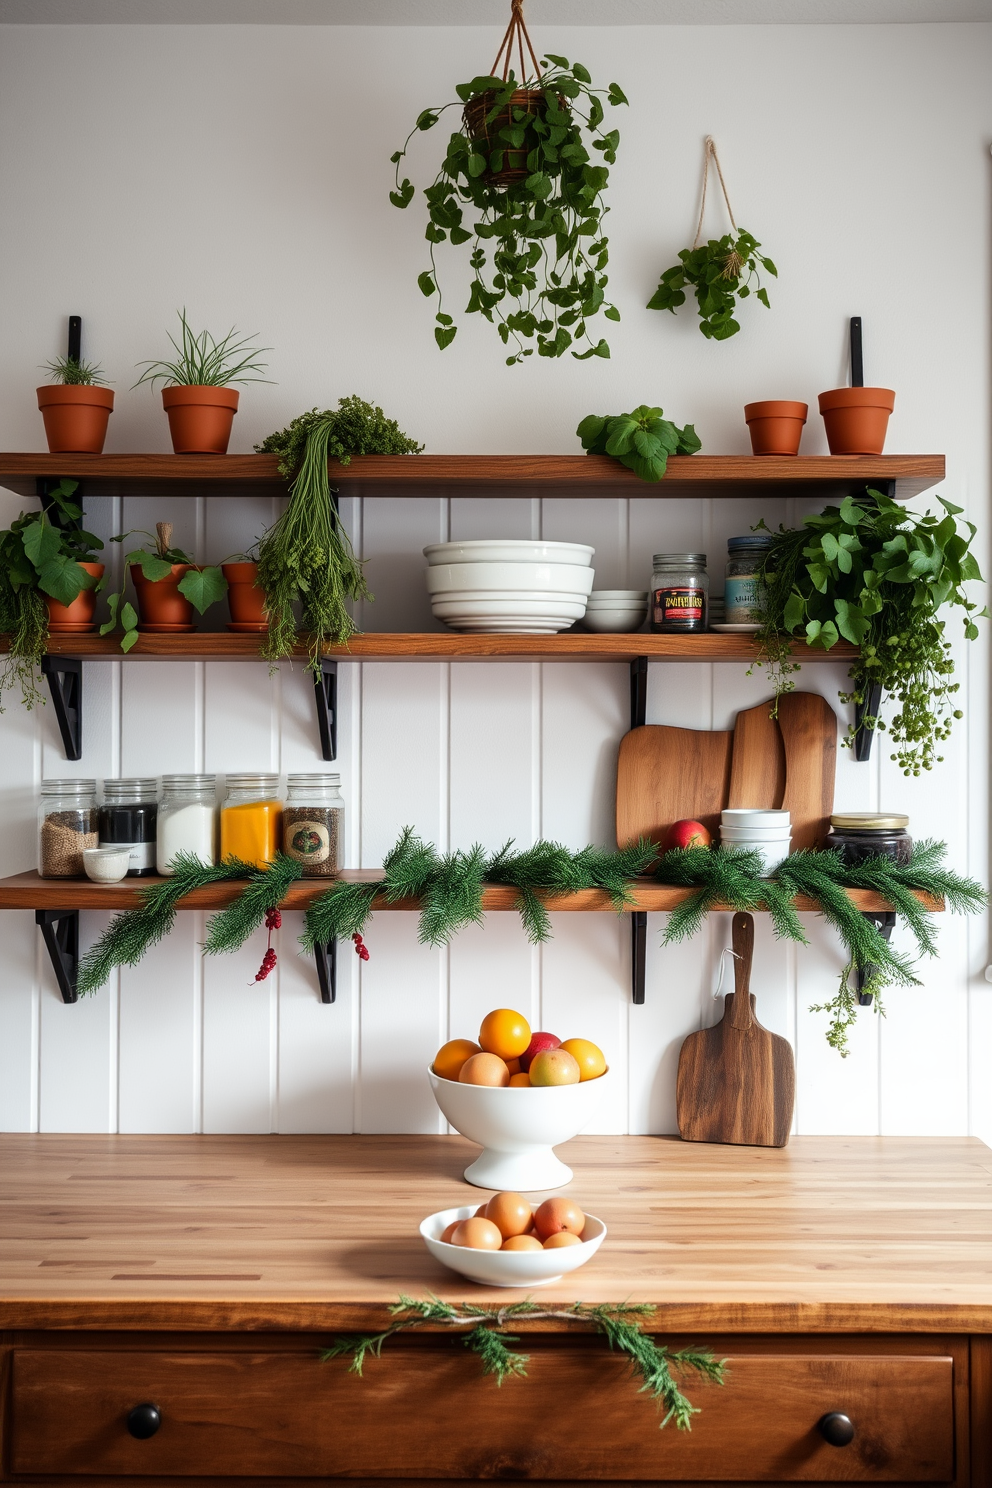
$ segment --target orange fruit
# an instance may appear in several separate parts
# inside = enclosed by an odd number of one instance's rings
[[[608,1068],[605,1057],[600,1048],[590,1041],[582,1038],[564,1040],[560,1047],[570,1053],[578,1063],[580,1072],[580,1082],[597,1078],[604,1074]]]
[[[532,1251],[543,1248],[541,1242],[535,1236],[527,1234],[516,1234],[505,1240],[501,1248],[504,1251]]]
[[[479,1042],[485,1052],[497,1055],[504,1060],[515,1059],[524,1053],[530,1044],[531,1032],[528,1022],[522,1015],[512,1009],[496,1009],[485,1016],[480,1029]]]
[[[432,1068],[434,1073],[442,1078],[457,1082],[462,1067],[468,1058],[477,1053],[481,1052],[478,1044],[466,1039],[454,1039],[444,1044],[435,1057]]]
[[[452,1237],[460,1222],[461,1221],[453,1221],[444,1229],[440,1237],[441,1242],[446,1243],[452,1243]]]
[[[552,1234],[544,1241],[543,1248],[547,1249],[558,1248],[581,1244],[580,1236],[570,1231],[561,1230]]]
[[[512,1078],[513,1075],[521,1072],[521,1063],[519,1058],[513,1058],[505,1061],[509,1072]]]
[[[502,1192],[495,1195],[488,1203],[486,1210],[486,1217],[497,1225],[504,1239],[523,1234],[531,1228],[533,1213],[531,1206],[523,1196],[515,1192]]]
[[[521,1071],[515,1074],[511,1074],[509,1084],[511,1087],[524,1088],[529,1088],[532,1084],[529,1073]]]
[[[546,1200],[539,1206],[534,1215],[534,1227],[537,1234],[542,1240],[547,1240],[551,1235],[565,1231],[571,1232],[577,1237],[581,1235],[585,1225],[585,1214],[574,1201],[565,1197],[554,1197]]]
[[[503,1238],[497,1226],[488,1219],[473,1217],[459,1223],[449,1243],[464,1247],[497,1252],[502,1246]]]
[[[458,1077],[460,1082],[477,1085],[494,1087],[505,1086],[509,1084],[510,1077],[504,1061],[493,1053],[480,1053],[469,1057],[462,1066]]]
[[[529,1072],[531,1084],[535,1086],[558,1086],[579,1083],[581,1078],[580,1066],[572,1054],[563,1047],[540,1052],[531,1061]]]

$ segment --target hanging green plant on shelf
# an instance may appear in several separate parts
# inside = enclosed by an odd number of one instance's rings
[[[300,607],[303,630],[309,634],[310,664],[316,671],[325,646],[345,643],[358,629],[346,607],[346,600],[371,599],[362,568],[340,520],[328,472],[329,457],[347,466],[354,455],[418,454],[424,447],[408,437],[378,408],[355,396],[340,398],[337,410],[308,411],[255,447],[256,452],[278,454],[280,472],[289,482],[290,504],[258,544],[258,583],[265,593],[265,611],[269,627],[262,654],[272,662],[292,654],[298,636],[294,604]]]
[[[966,521],[967,536],[959,530],[960,509],[938,496],[943,516],[915,514],[875,489],[805,518],[799,530],[780,529],[763,561],[764,623],[757,637],[760,665],[766,666],[778,695],[793,688],[792,674],[800,669],[790,652],[793,637],[804,635],[808,646],[829,651],[841,638],[859,646],[859,655],[850,672],[852,687],[841,700],[866,705],[875,686],[895,698],[901,707],[888,724],[869,713],[865,726],[888,732],[896,751],[891,756],[907,775],[917,776],[944,758],[935,751],[950,735],[953,720],[963,717],[952,701],[960,685],[953,681],[954,663],[941,612],[948,605],[962,610],[966,639],[978,637],[977,619],[989,614],[969,598],[964,585],[983,578],[970,547],[977,529]],[[856,732],[852,725],[845,742],[852,745]]]
[[[173,524],[157,522],[155,535],[143,530],[134,530],[111,538],[112,543],[123,543],[136,534],[148,538],[152,545],[150,550],[143,547],[129,551],[122,559],[123,577],[120,589],[108,597],[109,618],[98,628],[101,636],[109,635],[119,627],[122,631],[120,646],[125,654],[138,642],[139,616],[133,605],[125,598],[129,577],[134,581],[133,568],[139,569],[145,581],[154,584],[170,577],[175,565],[189,565],[189,570],[178,580],[177,590],[201,615],[228,592],[228,584],[219,565],[195,565],[193,559],[181,549],[172,545]]]
[[[694,292],[697,301],[701,332],[708,340],[726,340],[739,332],[740,324],[734,317],[738,302],[753,296],[770,309],[767,291],[760,283],[759,265],[773,277],[777,277],[777,269],[772,261],[758,252],[761,245],[750,233],[737,227],[713,139],[707,135],[704,148],[704,172],[699,220],[693,246],[679,253],[679,263],[663,272],[657,291],[647,303],[649,309],[674,311],[685,303],[687,287]],[[706,201],[709,166],[711,157],[717,170],[733,232],[700,244]]]
[[[640,1381],[639,1390],[664,1410],[660,1429],[673,1420],[678,1430],[691,1430],[691,1418],[699,1413],[682,1391],[676,1377],[689,1370],[719,1386],[726,1380],[726,1361],[717,1361],[708,1349],[670,1350],[645,1331],[645,1323],[657,1310],[653,1305],[624,1303],[592,1305],[579,1302],[545,1307],[526,1299],[501,1305],[444,1302],[433,1295],[421,1300],[402,1295],[388,1310],[397,1321],[378,1333],[342,1335],[320,1353],[323,1361],[351,1358],[350,1371],[362,1377],[366,1360],[380,1357],[384,1345],[397,1334],[426,1326],[468,1330],[461,1342],[480,1358],[483,1374],[493,1376],[500,1387],[507,1379],[526,1378],[530,1356],[509,1348],[520,1339],[506,1331],[507,1325],[559,1320],[593,1329],[606,1339],[610,1351],[626,1355],[633,1378]]]
[[[608,342],[591,338],[587,325],[602,310],[606,319],[619,320],[619,312],[606,299],[608,255],[603,197],[620,138],[618,129],[604,130],[603,98],[613,107],[628,103],[618,84],[595,90],[586,67],[551,53],[539,64],[523,21],[521,0],[513,0],[510,23],[489,75],[455,86],[459,101],[423,110],[403,147],[391,157],[396,169],[391,204],[405,210],[415,195],[413,184],[398,173],[412,138],[435,127],[447,109],[462,106],[461,127],[449,137],[445,158],[434,183],[426,189],[431,268],[417,279],[423,295],[437,298],[435,339],[442,350],[453,342],[457,328],[442,299],[435,249],[440,243],[470,244],[471,287],[466,313],[477,313],[495,325],[513,366],[534,353],[555,359],[571,349],[575,358],[610,357]],[[519,82],[511,67],[514,44],[521,62]],[[526,43],[533,72],[529,74],[523,51]],[[475,219],[470,228],[463,225],[466,211]],[[486,245],[493,243],[491,268]]]
[[[661,408],[642,405],[630,412],[614,416],[589,415],[578,424],[576,432],[587,453],[610,455],[645,481],[660,481],[666,473],[668,458],[672,455],[693,455],[701,449],[701,443],[691,423],[681,429],[665,418]]]

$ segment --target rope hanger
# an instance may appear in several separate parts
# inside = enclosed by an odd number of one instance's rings
[[[735,232],[739,231],[733,213],[713,137],[707,134],[704,144],[704,166],[701,203],[695,238],[692,246],[694,250],[700,243],[706,203],[709,167],[711,156],[715,166],[732,226]]]
[[[524,54],[525,43],[535,70],[536,78],[539,82],[543,76],[523,18],[523,0],[511,0],[511,19],[489,74],[495,77],[502,58],[502,81],[507,82],[511,65],[514,43],[518,47],[520,66],[520,83],[522,87],[526,81],[526,68]]]

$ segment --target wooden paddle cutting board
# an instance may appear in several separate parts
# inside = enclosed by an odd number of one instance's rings
[[[735,993],[726,996],[723,1019],[713,1027],[688,1035],[680,1051],[677,1081],[677,1118],[681,1138],[689,1141],[782,1147],[788,1143],[795,1099],[795,1066],[792,1048],[786,1040],[762,1027],[757,1020],[749,987],[755,925],[750,914],[737,913],[733,920],[733,947],[735,955]]]
[[[678,820],[697,820],[707,827],[714,839],[718,839],[721,812],[727,798],[733,736],[729,731],[702,731],[646,724],[629,731],[621,741],[618,762],[616,809],[616,837],[621,848],[645,837],[662,845],[669,827]]]

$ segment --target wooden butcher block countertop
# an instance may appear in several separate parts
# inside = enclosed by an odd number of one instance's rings
[[[418,1235],[418,1222],[435,1210],[486,1197],[460,1178],[476,1148],[457,1136],[124,1136],[0,1135],[0,1329],[305,1330],[379,1325],[400,1293],[495,1302],[518,1294],[475,1287],[434,1263]],[[781,1150],[681,1143],[676,1137],[598,1137],[578,1138],[560,1149],[577,1174],[566,1192],[610,1227],[604,1246],[586,1267],[538,1294],[541,1300],[642,1301],[658,1305],[657,1327],[671,1330],[992,1332],[992,1151],[975,1138],[800,1137]]]

